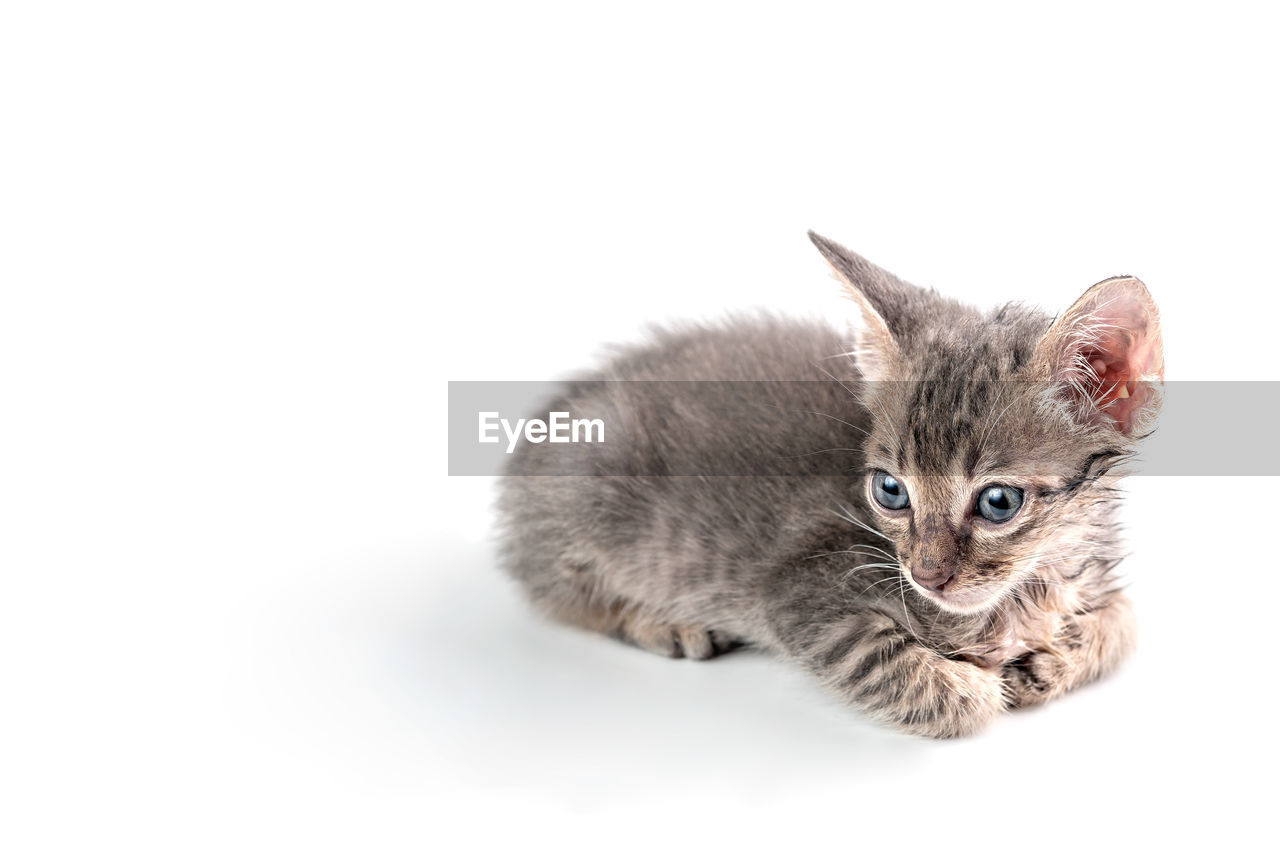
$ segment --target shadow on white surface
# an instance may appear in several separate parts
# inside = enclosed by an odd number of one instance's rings
[[[1003,779],[1001,766],[1054,752],[1100,751],[1150,728],[1139,705],[1145,670],[1135,661],[1113,679],[1088,687],[1043,709],[1009,714],[977,738],[941,742],[905,737],[878,726],[835,702],[805,672],[749,648],[706,662],[664,659],[599,636],[550,623],[531,611],[498,566],[490,544],[473,542],[438,545],[429,561],[410,555],[371,569],[368,575],[329,577],[349,584],[286,599],[283,629],[294,630],[259,649],[283,669],[259,673],[285,707],[301,704],[293,737],[300,751],[374,783],[389,773],[404,786],[524,790],[569,806],[602,805],[629,799],[696,799],[707,792],[757,798],[827,789],[918,787],[921,780]]]
[[[1130,564],[1143,627],[1142,650],[1117,675],[1039,709],[1009,714],[974,739],[938,742],[898,736],[839,706],[803,672],[749,649],[706,662],[670,661],[591,634],[551,624],[532,613],[500,571],[489,543],[473,540],[437,544],[428,560],[417,550],[330,590],[297,616],[305,618],[291,644],[260,653],[287,655],[287,676],[273,675],[279,705],[297,709],[292,750],[338,787],[439,795],[458,812],[489,804],[605,812],[602,816],[703,806],[788,806],[796,812],[857,805],[910,824],[922,798],[999,814],[1066,796],[1110,808],[1097,823],[1117,834],[1141,837],[1141,825],[1163,823],[1170,812],[1195,811],[1199,822],[1245,814],[1260,799],[1240,775],[1247,767],[1276,759],[1276,743],[1267,730],[1272,690],[1246,658],[1222,659],[1209,639],[1261,642],[1260,630],[1237,626],[1231,615],[1208,606],[1194,581],[1206,572],[1185,569],[1190,541],[1170,542],[1149,526],[1208,484],[1203,479],[1134,480],[1132,502],[1143,522]],[[1197,611],[1195,644],[1187,645],[1186,620]],[[1222,698],[1243,702],[1224,723]],[[1013,823],[1035,825],[1035,814],[1019,814]]]

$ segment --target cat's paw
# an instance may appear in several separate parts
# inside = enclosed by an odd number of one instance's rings
[[[916,716],[908,719],[908,730],[919,735],[937,738],[949,738],[966,736],[982,730],[1006,707],[1003,683],[997,672],[968,663],[945,661],[948,665],[941,672],[942,681],[932,699],[932,705],[924,707]]]
[[[1027,707],[1043,703],[1064,691],[1067,687],[1070,669],[1070,662],[1060,655],[1041,650],[1028,652],[1006,664],[1002,671],[1006,693],[1011,708]]]
[[[951,738],[969,735],[981,730],[1007,707],[1000,673],[971,663],[946,659],[923,647],[913,647],[880,670],[877,676],[854,687],[855,701],[875,717],[911,734],[936,738]]]
[[[625,622],[618,635],[621,639],[653,653],[672,658],[684,658],[698,660],[707,660],[741,646],[741,642],[721,632],[696,626],[666,624],[639,618],[634,618]]]

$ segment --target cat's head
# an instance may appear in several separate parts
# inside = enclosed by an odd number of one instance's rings
[[[810,233],[861,311],[854,352],[865,381],[860,394],[870,414],[871,429],[866,441],[866,505],[875,512],[877,528],[893,540],[905,576],[916,590],[952,612],[979,612],[993,607],[1020,582],[1045,574],[1048,566],[1076,561],[1096,518],[1091,507],[1109,498],[1116,467],[1130,455],[1135,441],[1153,429],[1162,398],[1163,355],[1158,311],[1145,286],[1134,277],[1116,277],[1093,285],[1057,320],[1016,304],[985,314],[902,281],[834,243]]]

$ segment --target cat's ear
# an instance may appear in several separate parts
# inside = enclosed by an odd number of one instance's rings
[[[888,272],[832,241],[810,231],[808,236],[831,266],[833,273],[859,308],[863,323],[857,333],[856,352],[859,369],[868,380],[875,381],[888,379],[891,369],[902,361],[896,338],[894,325],[898,322],[904,289],[911,288]]]
[[[1142,435],[1152,428],[1162,400],[1164,361],[1159,312],[1145,285],[1135,277],[1118,277],[1105,280],[1089,288],[1050,328],[1037,347],[1035,359],[1039,373],[1050,382],[1057,400],[1070,404],[1075,418],[1090,424],[1110,424],[1127,436]]]

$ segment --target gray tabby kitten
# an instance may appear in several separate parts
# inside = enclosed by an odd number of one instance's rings
[[[1057,320],[1015,303],[986,314],[903,281],[832,242],[810,233],[861,312],[860,330],[846,335],[823,324],[760,317],[657,333],[654,343],[621,352],[603,372],[568,385],[549,409],[604,416],[609,442],[588,447],[521,443],[499,497],[508,567],[538,607],[560,621],[610,635],[666,656],[706,659],[744,643],[767,649],[804,667],[849,703],[877,720],[914,734],[948,738],[976,731],[1005,709],[1040,703],[1113,670],[1134,645],[1134,616],[1112,573],[1119,558],[1115,514],[1118,470],[1159,413],[1164,365],[1158,311],[1144,285],[1133,277],[1110,278],[1092,287]],[[709,383],[675,400],[664,384],[615,381],[764,381],[733,401],[735,385]],[[841,454],[837,468],[818,463]]]

